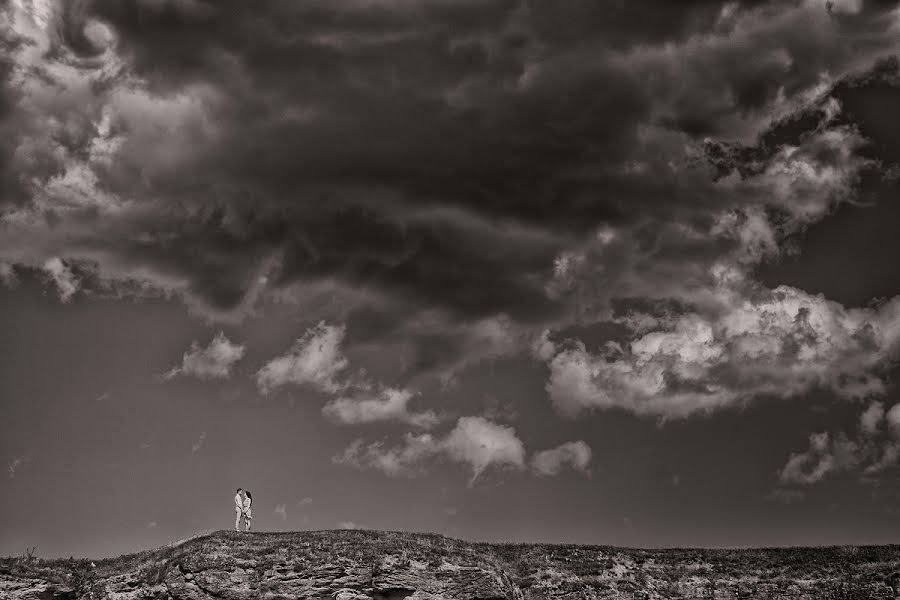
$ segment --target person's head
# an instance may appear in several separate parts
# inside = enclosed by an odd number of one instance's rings
[[[245,491],[245,496],[248,498],[252,501],[252,496],[250,492],[249,491]]]
[[[237,488],[236,493],[239,494],[243,491],[241,488]]]

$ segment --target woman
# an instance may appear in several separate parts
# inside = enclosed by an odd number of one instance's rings
[[[250,531],[251,527],[252,511],[251,513],[252,495],[250,491],[244,491],[245,497],[243,503],[243,513],[245,520],[246,527],[245,531]]]
[[[240,531],[240,521],[243,514],[243,501],[242,494],[243,490],[241,488],[237,488],[236,494],[234,498],[235,504],[235,511],[236,515],[235,526],[235,531]]]

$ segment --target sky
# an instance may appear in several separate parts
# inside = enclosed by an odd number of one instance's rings
[[[251,489],[256,531],[357,528],[436,532],[469,540],[595,543],[645,547],[855,544],[900,542],[900,268],[900,120],[900,8],[895,1],[540,0],[0,0],[0,505],[0,554],[15,555],[35,545],[39,556],[111,556],[233,526],[233,490]]]

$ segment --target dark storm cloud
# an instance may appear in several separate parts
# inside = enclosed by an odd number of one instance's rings
[[[710,285],[708,267],[722,257],[747,263],[778,253],[780,236],[817,218],[850,192],[860,167],[852,151],[862,144],[850,128],[840,129],[819,94],[839,75],[865,67],[895,44],[895,14],[884,3],[835,2],[830,11],[816,2],[515,2],[510,0],[318,2],[158,0],[68,2],[62,10],[8,6],[12,33],[29,42],[10,62],[6,86],[17,94],[11,107],[22,115],[3,150],[18,161],[6,172],[34,196],[30,204],[3,212],[8,235],[0,259],[39,268],[60,257],[77,275],[80,264],[100,279],[141,281],[178,294],[214,318],[246,314],[272,287],[283,292],[328,280],[377,294],[378,307],[350,312],[375,329],[348,333],[348,339],[391,332],[430,352],[413,360],[421,364],[454,362],[453,355],[472,350],[472,338],[449,332],[458,318],[472,333],[501,314],[517,325],[561,320],[590,311],[608,318],[614,297],[674,296],[686,286]],[[815,117],[796,124],[797,133],[755,140],[770,124],[814,102]],[[445,312],[426,333],[412,334],[409,317],[429,308]]]
[[[8,19],[9,9],[0,6],[0,139],[5,140],[0,145],[0,206],[24,201],[26,191],[18,180],[14,156],[16,143],[19,139],[16,120],[18,94],[10,82],[14,67],[14,62],[11,57],[25,41],[4,22]]]

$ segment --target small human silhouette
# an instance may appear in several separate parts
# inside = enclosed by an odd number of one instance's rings
[[[243,502],[243,512],[245,520],[245,530],[250,532],[251,528],[251,524],[252,514],[251,508],[252,500],[252,495],[250,491],[245,491],[245,498]]]
[[[236,494],[234,498],[235,504],[235,511],[236,515],[235,522],[235,531],[240,531],[240,524],[241,518],[243,514],[243,506],[244,500],[242,496],[243,489],[237,488]]]

